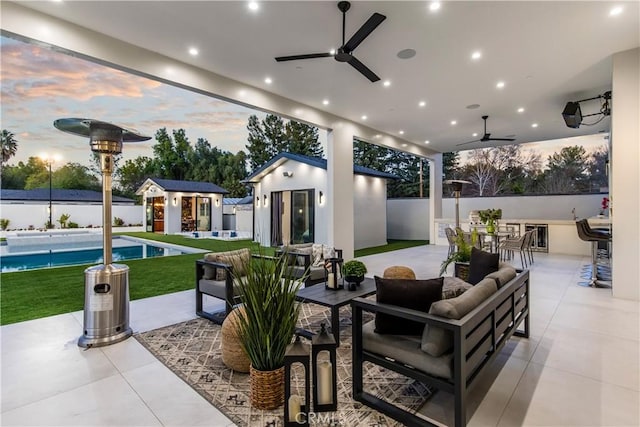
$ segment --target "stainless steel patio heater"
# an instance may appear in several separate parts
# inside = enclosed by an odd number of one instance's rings
[[[459,200],[461,193],[463,184],[471,184],[471,181],[459,180],[447,180],[442,183],[452,186],[454,194],[455,200],[455,223],[456,229],[460,228],[459,205]]]
[[[100,154],[102,177],[103,206],[102,210],[103,230],[103,264],[89,267],[85,271],[84,331],[77,344],[82,347],[105,346],[121,341],[132,335],[132,331],[129,325],[129,296],[128,277],[129,267],[121,264],[112,264],[112,187],[113,155],[121,153],[123,142],[141,142],[152,138],[140,134],[136,131],[98,120],[75,118],[66,118],[54,120],[54,126],[61,131],[90,138],[90,146],[92,151]]]

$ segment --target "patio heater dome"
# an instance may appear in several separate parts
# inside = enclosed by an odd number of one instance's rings
[[[120,264],[112,264],[112,187],[113,155],[121,153],[123,142],[137,142],[149,140],[151,137],[143,135],[134,130],[103,121],[79,118],[66,118],[54,120],[54,127],[64,132],[80,136],[89,137],[91,150],[100,154],[102,178],[103,208],[102,212],[103,226],[103,264],[90,267],[85,270],[84,331],[77,344],[82,347],[103,346],[122,341],[133,334],[129,324],[129,307],[128,266]]]

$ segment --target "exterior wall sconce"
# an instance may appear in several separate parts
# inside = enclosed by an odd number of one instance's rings
[[[318,201],[319,205],[322,205],[323,203],[323,197],[324,195],[322,191],[319,191]]]
[[[265,206],[266,208],[268,201],[268,196],[265,194],[263,197],[263,206]]]
[[[259,207],[260,205],[260,201],[259,196],[256,196],[256,207]]]
[[[291,171],[284,171],[283,174],[284,177],[293,177],[293,172]]]
[[[219,198],[217,198],[216,197],[215,202],[216,207],[218,207],[220,203]]]
[[[236,208],[234,205],[233,210],[233,214],[236,214]]]
[[[175,196],[173,199],[173,206],[177,206],[177,199]]]

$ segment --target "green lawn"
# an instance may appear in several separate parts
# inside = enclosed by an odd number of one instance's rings
[[[355,257],[359,257],[381,253],[419,246],[426,245],[430,242],[427,240],[393,240],[389,239],[387,245],[373,247],[361,249],[355,251]]]
[[[4,325],[39,318],[81,310],[84,305],[84,271],[89,265],[83,265],[7,273],[2,274],[0,286],[0,324]],[[130,266],[129,279],[130,300],[135,300],[194,288],[194,261],[201,258],[203,254],[188,254],[176,256],[152,258],[118,262]],[[169,243],[199,248],[214,252],[232,250],[245,247],[251,247],[253,252],[260,252],[267,255],[273,255],[273,248],[259,248],[257,244],[247,240],[239,241],[225,241],[213,239],[192,239],[175,235],[162,235],[142,232],[124,234]],[[391,241],[388,245],[356,251],[356,257],[427,244],[425,241]]]

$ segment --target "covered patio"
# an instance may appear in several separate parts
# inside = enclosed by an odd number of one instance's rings
[[[637,403],[640,398],[638,336],[639,312],[637,303],[613,298],[609,290],[585,288],[576,285],[587,257],[538,254],[531,270],[531,336],[529,340],[513,338],[489,371],[501,370],[494,382],[491,375],[485,375],[476,386],[484,391],[470,403],[473,413],[468,426],[547,425],[551,426],[616,425],[632,426],[640,424]],[[84,351],[75,344],[82,327],[82,311],[2,327],[2,425],[79,425],[106,426],[122,425],[231,426],[232,422],[155,358],[134,338],[111,346]],[[131,324],[134,334],[193,319],[193,290],[131,302]],[[371,275],[380,275],[388,265],[406,265],[414,269],[419,279],[436,276],[447,247],[430,245],[363,257]],[[437,392],[419,412],[451,425],[446,416],[452,399],[445,393]],[[211,309],[222,308],[222,300],[211,300]],[[562,411],[553,410],[562,401]]]

